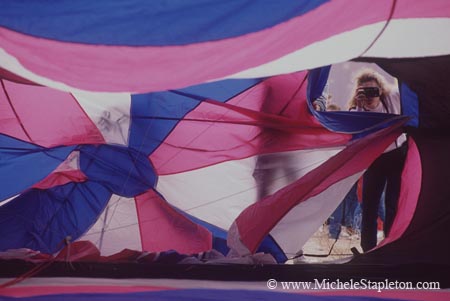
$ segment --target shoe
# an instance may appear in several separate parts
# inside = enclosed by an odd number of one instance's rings
[[[351,237],[352,233],[352,231],[350,227],[343,226],[341,227],[340,236],[343,237],[347,238]]]
[[[346,227],[346,232],[351,236],[357,234],[357,232],[354,228],[350,227]]]
[[[385,237],[384,232],[382,230],[378,230],[377,233],[377,239],[380,240],[384,239]]]

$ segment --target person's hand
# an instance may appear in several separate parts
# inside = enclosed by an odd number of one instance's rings
[[[355,102],[357,106],[358,107],[362,108],[363,106],[364,101],[368,100],[367,99],[367,98],[364,93],[357,93],[355,97]]]

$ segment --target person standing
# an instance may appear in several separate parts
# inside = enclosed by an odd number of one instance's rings
[[[385,213],[384,232],[386,237],[388,235],[394,220],[397,210],[398,197],[400,193],[401,175],[404,163],[406,151],[405,146],[406,137],[403,133],[397,140],[386,149],[384,153],[373,162],[366,171],[363,176],[361,243],[362,251],[367,251],[375,247],[377,243],[377,226],[378,210],[383,191],[385,189]],[[349,103],[349,111],[401,114],[401,108],[399,92],[388,85],[382,75],[371,69],[364,69],[357,76],[355,80],[355,89]]]

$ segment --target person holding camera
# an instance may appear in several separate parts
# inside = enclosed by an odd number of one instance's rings
[[[361,246],[364,252],[374,248],[377,244],[377,226],[378,210],[384,189],[385,191],[385,221],[383,227],[384,234],[387,236],[393,223],[397,210],[398,198],[400,193],[401,175],[404,163],[406,151],[405,146],[406,136],[403,134],[391,145],[386,149],[384,153],[373,162],[366,171],[363,176],[362,209],[361,238]],[[349,104],[349,111],[371,112],[397,114],[401,114],[401,105],[399,92],[388,85],[382,75],[371,69],[364,69],[359,73],[355,79],[355,88]]]

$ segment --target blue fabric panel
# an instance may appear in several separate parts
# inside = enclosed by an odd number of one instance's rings
[[[117,145],[88,145],[80,147],[80,168],[87,177],[92,181],[100,183],[114,193],[121,196],[132,197],[141,194],[154,187],[157,177],[153,168],[148,158],[141,153],[133,149]]]
[[[0,14],[0,25],[16,31],[34,36],[69,42],[75,42],[91,44],[144,46],[142,45],[181,45],[230,38],[265,29],[286,21],[292,18],[308,12],[328,1],[320,0],[274,1],[270,0],[254,1],[231,0],[227,1],[207,0],[198,1],[176,0],[154,0],[150,1],[144,0],[113,1],[107,0],[61,0],[57,1],[13,0],[2,0]]]
[[[332,66],[324,66],[326,67],[317,68],[309,71],[308,74],[308,80],[307,95],[308,103],[311,104],[313,100],[317,99],[320,95],[321,96],[328,79],[331,67]]]
[[[386,126],[390,119],[395,118],[393,119],[399,118],[399,115],[387,114],[382,113],[364,112],[333,111],[327,112],[319,112],[315,111],[314,114],[321,123],[323,125],[331,131],[352,134],[361,134],[363,135],[371,132],[375,129],[379,129]]]
[[[8,198],[18,194],[27,189],[41,180],[42,180],[49,174],[62,162],[63,162],[74,148],[73,146],[59,147],[48,149],[7,136],[0,134],[0,202]]]
[[[262,81],[258,79],[246,79],[244,80],[227,80],[211,83],[198,85],[178,90],[132,95],[131,112],[132,121],[130,126],[129,145],[133,148],[148,155],[156,149],[184,116],[200,104],[202,100],[209,99],[216,100],[222,102],[226,101]]]
[[[417,94],[412,90],[405,83],[401,83],[400,87],[400,91],[402,107],[402,112],[403,114],[411,117],[411,119],[406,125],[415,127],[419,127],[419,103]]]
[[[176,125],[185,115],[199,104],[198,100],[193,99],[170,92],[153,93],[136,95],[132,95],[131,112],[132,117],[130,128],[129,143],[130,147],[134,148],[148,155],[157,148]]]
[[[283,291],[280,283],[275,291],[271,291],[267,288],[265,283],[261,282],[261,286],[260,290],[214,289],[180,289],[148,292],[128,293],[107,293],[61,294],[48,295],[25,297],[2,297],[2,300],[15,301],[19,300],[28,301],[54,301],[58,300],[71,301],[79,301],[83,300],[98,301],[139,301],[143,300],[166,301],[216,300],[217,301],[253,301],[257,300],[262,301],[359,301],[370,301],[397,300],[393,298],[384,298],[381,296],[369,297],[371,296],[323,296],[311,294],[301,294],[292,289],[291,293],[287,290]]]
[[[0,250],[15,248],[28,248],[51,254],[57,252],[64,246],[61,241],[69,235],[75,240],[88,230],[90,226],[94,224],[98,216],[103,210],[112,195],[106,188],[99,184],[91,182],[84,183],[71,183],[45,190],[32,189],[0,207]]]
[[[174,91],[171,92],[183,94],[194,98],[199,100],[208,99],[215,100],[221,102],[225,102],[229,100],[233,97],[256,85],[264,79],[231,79],[196,85]]]
[[[264,239],[258,248],[256,252],[270,253],[275,259],[278,263],[283,263],[287,261],[288,259],[286,255],[280,247],[276,242],[271,235],[267,235]]]

